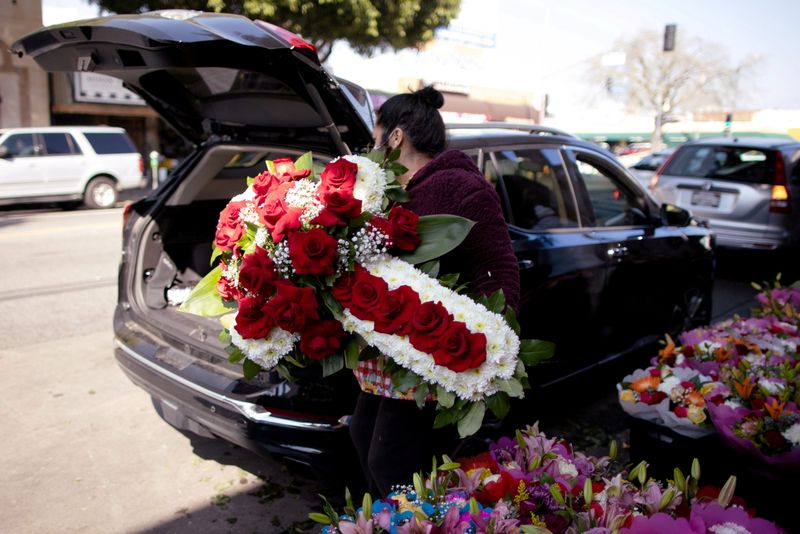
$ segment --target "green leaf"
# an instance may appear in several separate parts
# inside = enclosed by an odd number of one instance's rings
[[[439,405],[445,408],[451,408],[454,404],[455,398],[455,394],[445,389],[444,387],[437,385],[436,388],[436,395]]]
[[[399,257],[409,263],[414,264],[424,263],[439,257],[454,249],[464,240],[475,223],[465,218],[452,215],[431,215],[419,217],[417,231],[421,240],[420,246],[415,250]]]
[[[227,330],[223,329],[218,336],[218,339],[222,344],[227,345],[231,343],[231,338],[230,334]]]
[[[425,402],[429,391],[429,387],[427,383],[421,383],[415,392],[414,397],[417,405],[420,409],[424,408]]]
[[[531,339],[521,340],[519,356],[520,360],[527,366],[532,366],[537,364],[544,360],[552,357],[555,350],[555,345],[553,342]]]
[[[364,361],[376,358],[380,355],[380,350],[372,346],[366,345],[361,351],[359,355],[359,361]]]
[[[262,370],[261,366],[255,362],[249,359],[244,359],[243,364],[243,374],[245,379],[251,379],[258,375]]]
[[[336,354],[327,357],[321,360],[323,378],[332,375],[340,370],[344,367],[344,360],[341,354]]]
[[[418,267],[419,270],[427,275],[432,278],[436,278],[438,275],[440,267],[440,262],[436,260],[432,260],[434,261],[427,262],[423,264]]]
[[[359,359],[359,343],[357,338],[352,338],[348,343],[345,349],[345,367],[349,369],[355,369],[358,367]]]
[[[195,287],[187,298],[180,307],[179,311],[197,315],[210,317],[217,316],[230,312],[230,308],[226,306],[216,290],[216,286],[221,276],[222,272],[221,267],[217,266],[208,273]]]
[[[521,330],[515,311],[511,307],[507,307],[505,313],[505,319],[507,323],[519,337]]]
[[[505,418],[509,410],[510,406],[508,395],[502,392],[499,392],[487,398],[487,404],[492,413],[498,418],[501,419]]]
[[[216,246],[214,246],[213,249],[209,264],[213,265],[216,258],[220,256],[223,252]]]
[[[343,310],[343,306],[335,299],[330,291],[321,291],[324,304],[331,312],[334,316],[338,318],[342,316]]]
[[[552,531],[546,528],[532,525],[520,525],[520,534],[552,534]]]
[[[524,393],[522,385],[519,381],[512,378],[513,379],[506,379],[498,381],[499,386],[501,391],[507,394],[511,397],[520,398],[524,397]]]
[[[393,162],[398,160],[400,156],[401,152],[399,148],[396,148],[392,150],[385,156],[386,161],[389,162]]]
[[[226,352],[229,354],[228,361],[231,363],[237,363],[243,360],[245,356],[239,348],[234,345],[230,345],[230,346],[226,348]]]
[[[316,512],[312,512],[308,514],[309,518],[317,523],[328,525],[332,523],[330,519],[327,515],[320,513]]]
[[[299,170],[311,170],[313,167],[313,160],[312,153],[309,151],[300,156],[295,162],[295,168]]]
[[[485,413],[485,406],[484,402],[475,402],[469,409],[465,416],[459,420],[457,425],[459,436],[464,438],[473,434],[479,430],[482,424]]]
[[[440,410],[435,419],[433,424],[433,428],[436,429],[444,427],[453,424],[457,418],[459,414],[459,410],[455,408],[450,408],[448,409]]]
[[[267,160],[266,163],[267,168],[270,173],[274,175],[276,172],[276,168],[274,162],[271,160]]]
[[[501,314],[504,310],[506,306],[505,298],[502,289],[499,289],[490,296],[488,302],[488,309],[495,313]]]
[[[392,381],[395,388],[400,392],[404,392],[420,383],[420,377],[408,370],[401,368],[392,375]]]
[[[248,177],[246,178],[246,182],[248,189],[254,183],[255,179],[252,177]]]
[[[458,282],[459,277],[459,273],[454,273],[445,275],[439,278],[440,285],[449,288],[453,288]]]
[[[378,164],[381,165],[384,163],[386,156],[384,150],[372,150],[364,154],[365,157]]]
[[[385,189],[385,195],[392,201],[396,203],[403,203],[408,202],[410,196],[403,188],[399,187],[390,187]]]

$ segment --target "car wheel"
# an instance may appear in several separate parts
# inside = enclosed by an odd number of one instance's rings
[[[87,186],[84,195],[84,202],[87,207],[94,209],[102,209],[114,207],[117,201],[118,193],[114,181],[109,178],[103,177],[99,177],[91,180]]]
[[[711,312],[711,296],[710,292],[704,289],[694,287],[683,291],[678,301],[674,306],[672,319],[669,330],[671,335],[676,336],[681,333],[708,324],[710,320]]]

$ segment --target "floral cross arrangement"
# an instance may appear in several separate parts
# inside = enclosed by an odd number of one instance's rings
[[[503,438],[492,444],[487,452],[453,462],[445,456],[440,466],[435,462],[429,475],[416,474],[411,485],[395,487],[390,494],[377,500],[367,493],[358,509],[347,492],[343,513],[339,513],[325,499],[323,512],[310,513],[309,517],[322,525],[322,534],[409,534],[416,533],[459,534],[557,534],[568,533],[613,534],[677,533],[698,534],[778,534],[785,532],[772,522],[756,516],[743,499],[735,496],[736,478],[732,476],[723,487],[699,486],[700,464],[695,460],[687,477],[676,467],[671,480],[659,481],[647,476],[648,466],[644,461],[629,471],[622,469],[615,460],[616,444],[612,442],[609,456],[588,456],[574,450],[568,441],[546,437],[535,425],[517,433],[515,439]]]
[[[288,378],[292,367],[319,361],[326,375],[382,354],[398,390],[414,389],[418,405],[434,397],[439,411],[435,425],[457,424],[460,436],[472,435],[481,426],[487,407],[500,418],[508,412],[510,397],[521,398],[528,381],[525,368],[553,355],[552,343],[519,339],[519,328],[514,312],[506,307],[502,291],[488,297],[472,298],[460,292],[457,273],[439,274],[438,258],[462,243],[474,222],[452,215],[419,216],[401,205],[408,197],[394,176],[405,171],[397,162],[398,152],[339,157],[319,169],[308,152],[295,161],[286,158],[267,162],[267,170],[248,180],[246,190],[232,199],[220,214],[211,261],[219,264],[198,283],[180,310],[206,316],[219,316],[224,329],[221,339],[229,344],[230,361],[242,363],[245,378],[273,368]]]
[[[717,432],[726,444],[768,466],[800,467],[800,360],[798,353],[800,342],[800,284],[781,288],[779,277],[774,287],[754,285],[761,293],[756,297],[760,305],[749,318],[736,317],[711,326],[681,333],[678,344],[668,337],[665,346],[647,369],[634,371],[618,384],[620,405],[630,415],[668,427],[680,434],[695,438]]]

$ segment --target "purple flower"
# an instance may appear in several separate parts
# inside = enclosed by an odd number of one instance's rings
[[[743,532],[734,528],[736,526],[744,528],[751,533],[766,534],[780,534],[784,531],[771,522],[764,519],[751,517],[745,510],[734,506],[728,508],[724,508],[717,503],[712,501],[705,505],[693,505],[691,511],[691,519],[701,519],[709,530],[716,525],[730,526],[729,532]],[[714,532],[727,532],[719,529]]]
[[[659,512],[650,516],[638,516],[633,519],[630,527],[621,529],[621,534],[704,534],[707,532],[703,520],[699,518],[692,518],[688,520],[684,518],[674,518],[667,514]]]

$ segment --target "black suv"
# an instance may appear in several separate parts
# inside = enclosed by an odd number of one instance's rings
[[[70,70],[78,66],[120,78],[197,147],[155,192],[126,211],[119,279],[119,300],[114,319],[116,359],[131,380],[150,393],[157,410],[171,425],[299,462],[330,467],[336,463],[329,454],[348,443],[346,427],[357,389],[351,373],[342,372],[324,380],[312,369],[290,383],[267,371],[251,380],[243,379],[240,365],[229,364],[217,320],[180,313],[174,303],[210,269],[211,246],[219,214],[230,198],[244,189],[246,177],[261,172],[264,160],[297,156],[310,149],[321,161],[371,145],[372,111],[364,90],[327,75],[312,48],[297,37],[273,26],[232,15],[169,11],[133,16],[117,16],[47,28],[15,42],[14,51],[29,54],[48,70]],[[557,346],[555,359],[530,371],[532,382],[543,388],[649,345],[662,335],[709,320],[713,262],[711,235],[679,208],[656,205],[610,153],[562,132],[537,126],[483,125],[451,127],[449,145],[472,155],[501,198],[521,268],[522,306],[520,317],[524,336],[553,340]]]

